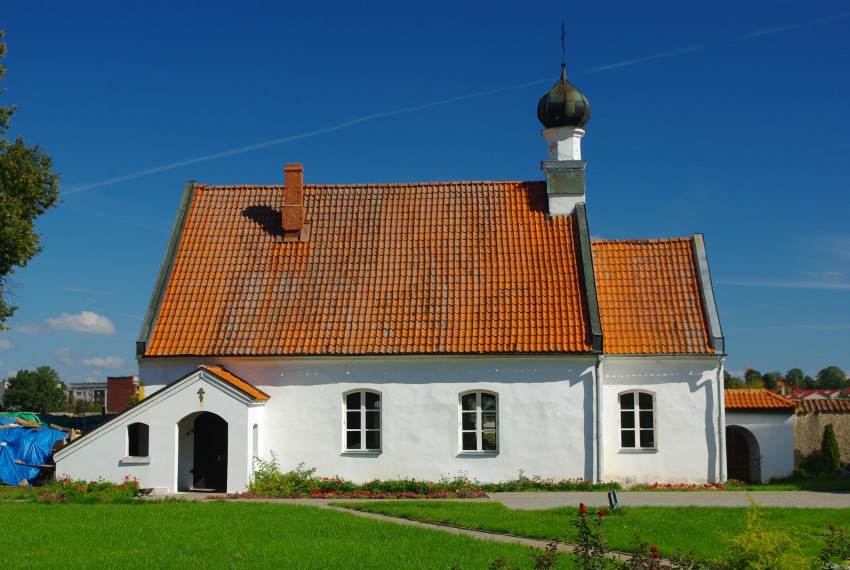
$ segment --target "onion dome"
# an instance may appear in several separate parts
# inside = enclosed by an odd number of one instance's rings
[[[538,118],[546,128],[563,127],[583,127],[589,120],[591,116],[591,111],[589,103],[585,96],[567,81],[564,62],[562,65],[561,77],[558,83],[545,95],[539,100],[537,113]]]

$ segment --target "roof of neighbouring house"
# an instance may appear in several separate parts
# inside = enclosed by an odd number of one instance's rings
[[[590,242],[583,208],[568,216],[549,216],[545,182],[454,182],[444,183],[351,185],[303,185],[303,200],[310,237],[300,242],[285,241],[282,229],[283,186],[210,186],[189,184],[143,330],[138,351],[142,357],[414,354],[551,353],[584,354],[598,351],[599,314],[605,352],[632,354],[709,354],[715,352],[697,263],[695,238],[641,241]]]
[[[690,238],[677,239],[592,241],[594,270],[606,353],[629,354],[652,353],[714,353],[705,317],[694,255],[694,240]]]
[[[850,413],[850,399],[843,398],[837,399],[809,400],[800,400],[796,402],[796,409],[798,414],[815,413]]]
[[[757,409],[786,410],[791,411],[796,407],[795,403],[783,397],[763,389],[725,389],[725,408],[728,410],[753,410]]]

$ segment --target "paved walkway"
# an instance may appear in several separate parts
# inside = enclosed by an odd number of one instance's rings
[[[749,495],[763,507],[832,508],[850,508],[850,492],[770,491],[745,492],[741,491],[679,491],[633,492],[622,491],[617,493],[620,506],[702,506],[749,507]],[[579,502],[593,508],[608,507],[607,493],[601,492],[548,492],[518,493],[488,493],[489,498],[475,499],[458,499],[462,501],[487,502],[493,501],[501,503],[510,509],[521,510],[537,510],[561,507],[578,507]],[[345,501],[348,499],[250,499],[256,501],[326,507],[331,502]],[[170,495],[188,500],[206,500],[210,493],[187,492]],[[351,499],[350,501],[371,501],[364,499]],[[388,499],[374,499],[379,502],[387,502]]]
[[[621,506],[701,506],[744,507],[750,506],[748,495],[762,506],[769,507],[832,508],[850,508],[850,492],[766,491],[745,492],[741,491],[661,491],[657,492],[618,492],[618,501]],[[543,492],[539,493],[490,493],[490,497],[511,509],[526,510],[544,509],[568,506],[578,506],[580,502],[590,507],[602,507],[608,505],[607,493],[598,492]]]

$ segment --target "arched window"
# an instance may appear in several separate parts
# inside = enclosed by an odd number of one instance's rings
[[[145,457],[149,455],[149,426],[144,423],[134,423],[127,426],[127,440],[128,444],[127,453],[128,457]]]
[[[349,451],[366,451],[375,452],[381,450],[381,395],[377,392],[365,390],[358,390],[344,394],[344,415],[343,419],[344,439],[344,450]]]
[[[655,433],[655,398],[652,393],[636,390],[619,394],[620,416],[621,448],[626,449],[655,449],[657,445]]]
[[[461,452],[498,452],[498,399],[497,394],[488,392],[468,392],[460,395],[460,416]]]

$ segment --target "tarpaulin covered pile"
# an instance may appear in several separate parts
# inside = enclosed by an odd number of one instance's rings
[[[56,442],[68,437],[68,433],[47,427],[30,427],[21,425],[15,417],[0,416],[0,479],[4,483],[11,485],[29,485],[40,472],[40,468],[17,464],[16,460],[31,465],[43,465],[52,453],[52,448]]]

